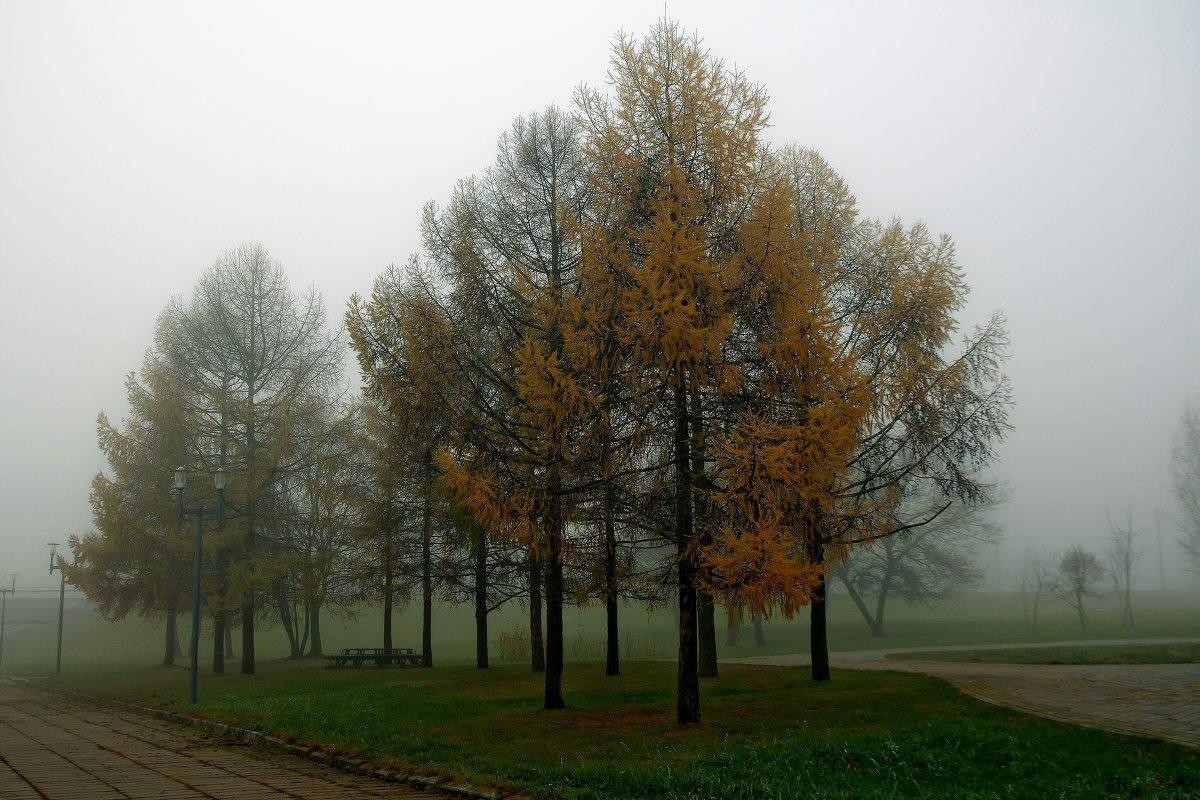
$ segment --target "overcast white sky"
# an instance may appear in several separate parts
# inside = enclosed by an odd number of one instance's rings
[[[90,529],[90,477],[104,466],[95,438],[96,413],[125,414],[123,382],[151,344],[155,317],[173,294],[185,294],[221,251],[245,240],[260,240],[289,271],[297,289],[315,283],[336,320],[353,292],[369,294],[375,276],[419,248],[419,211],[428,199],[445,200],[457,178],[485,171],[513,118],[556,104],[569,108],[575,86],[603,84],[613,37],[621,29],[641,37],[663,13],[662,2],[449,2],[445,3],[79,2],[0,0],[0,412],[0,580],[19,572],[18,587],[50,586],[47,543]],[[1200,393],[1200,9],[1196,2],[929,3],[669,0],[666,12],[771,93],[772,141],[815,147],[846,177],[866,215],[918,220],[955,238],[972,292],[969,324],[1000,308],[1008,315],[1013,343],[1009,370],[1018,400],[999,470],[1015,491],[1002,515],[1008,550],[1097,542],[1106,532],[1105,512],[1134,505],[1135,520],[1154,538],[1153,510],[1172,511],[1166,485],[1170,440],[1186,398]],[[1163,516],[1168,563],[1175,558],[1173,524]],[[1144,584],[1157,586],[1156,562]]]

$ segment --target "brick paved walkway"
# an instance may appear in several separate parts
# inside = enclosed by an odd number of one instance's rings
[[[905,651],[876,650],[831,653],[831,667],[919,672],[943,677],[968,694],[991,703],[1012,707],[1064,722],[1161,739],[1200,748],[1200,664],[1152,665],[1091,665],[1083,666],[992,664],[886,659],[887,654]],[[732,662],[769,665],[809,665],[808,654],[728,659]],[[1060,645],[1150,644],[1148,639],[995,646],[1000,647],[1040,647]],[[931,648],[926,650],[965,650],[994,649],[990,646]]]
[[[374,798],[405,800],[445,800],[446,795],[349,773],[305,759],[260,748],[222,746],[214,733],[116,706],[103,706],[0,678],[0,800],[116,800],[120,798],[274,800],[293,798],[351,800]]]

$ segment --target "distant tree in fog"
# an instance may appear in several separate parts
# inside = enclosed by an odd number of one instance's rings
[[[1056,571],[1051,556],[1028,549],[1023,553],[1021,579],[1022,606],[1027,628],[1032,635],[1037,634],[1037,622],[1040,602],[1046,594],[1053,592],[1056,584]]]
[[[884,636],[884,615],[888,598],[895,595],[909,603],[940,601],[981,580],[984,572],[975,559],[978,545],[999,539],[999,528],[982,518],[987,506],[956,502],[948,507],[931,521],[896,535],[882,538],[864,549],[851,552],[846,558],[831,567],[831,571],[843,584],[875,637]],[[913,516],[919,520],[930,515],[922,504]],[[874,613],[867,606],[865,595],[874,595],[876,600]]]
[[[1110,535],[1107,539],[1104,553],[1110,578],[1121,603],[1123,616],[1122,626],[1134,627],[1131,590],[1133,581],[1133,568],[1138,559],[1146,552],[1146,548],[1139,549],[1136,545],[1136,540],[1141,533],[1133,527],[1132,506],[1129,506],[1126,517],[1122,525],[1115,525],[1109,520]]]
[[[1077,610],[1082,633],[1086,631],[1086,615],[1083,604],[1084,597],[1097,597],[1100,593],[1097,589],[1097,584],[1104,578],[1105,569],[1095,555],[1077,544],[1065,552],[1059,561],[1054,593],[1061,599]]]
[[[1178,519],[1182,535],[1180,539],[1188,564],[1187,569],[1200,574],[1200,399],[1193,398],[1186,406],[1175,439],[1172,454],[1172,479],[1171,486],[1178,504]]]

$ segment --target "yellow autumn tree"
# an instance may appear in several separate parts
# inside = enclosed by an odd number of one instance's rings
[[[398,529],[404,525],[400,484],[410,485],[419,522],[417,563],[422,602],[422,665],[432,666],[432,623],[434,542],[437,508],[438,452],[445,447],[454,430],[456,407],[450,367],[454,362],[449,326],[428,274],[415,261],[406,272],[391,268],[378,278],[369,303],[353,297],[346,319],[353,349],[358,358],[368,397],[377,404],[379,415],[373,425],[374,492],[366,503],[369,526],[362,539],[373,543],[385,565],[378,581],[385,607],[384,646],[391,646],[391,603],[406,596],[404,589],[392,585],[403,554]]]
[[[784,170],[760,140],[767,119],[766,94],[739,73],[731,72],[671,22],[660,23],[643,42],[619,38],[609,79],[614,97],[586,88],[578,95],[579,119],[586,133],[590,175],[597,209],[584,240],[584,284],[603,288],[604,302],[616,306],[615,330],[631,351],[630,400],[641,406],[634,415],[655,431],[644,455],[654,479],[648,493],[671,498],[669,537],[673,546],[680,616],[677,718],[681,723],[699,720],[698,597],[707,588],[736,608],[792,610],[803,602],[813,569],[804,558],[797,531],[811,504],[828,504],[828,492],[854,441],[860,405],[829,338],[829,320],[819,281],[798,245],[792,191]]]
[[[858,438],[832,488],[835,502],[815,515],[804,539],[812,565],[824,565],[842,558],[853,548],[921,524],[923,520],[897,519],[900,499],[915,492],[944,498],[925,515],[930,521],[953,501],[974,502],[985,499],[991,487],[981,476],[1008,428],[1007,413],[1012,401],[1009,384],[1001,370],[1008,343],[1003,317],[997,314],[952,346],[968,290],[950,237],[933,237],[924,226],[859,219],[855,199],[840,176],[814,150],[790,149],[783,155],[796,200],[796,228],[804,234],[798,238],[830,304],[830,338],[841,361],[857,370],[856,388],[866,406],[858,428]],[[812,592],[810,646],[814,680],[829,679],[823,568]]]

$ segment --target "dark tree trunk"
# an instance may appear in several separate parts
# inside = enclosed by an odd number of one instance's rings
[[[616,676],[620,674],[619,637],[618,620],[618,599],[615,528],[612,511],[611,487],[606,487],[605,532],[605,583],[606,605],[606,676]]]
[[[698,619],[698,677],[718,677],[718,672],[715,626],[715,607],[706,591],[698,590],[697,595]]]
[[[280,586],[275,587],[275,601],[281,623],[289,642],[289,657],[293,659],[301,658],[302,653],[298,636],[298,622],[295,618],[290,602]]]
[[[552,710],[567,708],[563,698],[563,553],[562,532],[556,518],[552,517],[551,532],[547,537],[548,543],[544,568],[546,572],[546,697],[544,708]],[[557,505],[557,498],[551,501]]]
[[[422,666],[428,668],[433,666],[432,645],[432,552],[433,518],[432,453],[428,453],[426,459],[426,473],[423,502],[422,559]]]
[[[309,625],[311,636],[309,652],[309,656],[319,656],[323,655],[323,646],[320,627],[320,611],[323,604],[321,598],[314,598],[311,602],[309,609],[310,618]]]
[[[604,577],[606,612],[606,676],[616,676],[620,674],[620,657],[619,648],[617,552],[615,514],[615,488],[612,482],[611,465],[612,454],[611,431],[606,424],[603,430],[602,476],[604,481],[603,500],[604,542],[605,546]],[[610,410],[612,391],[606,394],[604,409],[606,418]]]
[[[872,635],[874,637],[884,637],[884,615],[891,582],[893,575],[892,559],[889,559],[888,566],[885,571],[883,580],[881,582],[877,599],[876,610],[873,623],[870,624]]]
[[[736,646],[738,637],[741,631],[741,622],[738,617],[734,617],[729,621],[727,626],[726,647],[732,647]]]
[[[244,588],[241,611],[242,641],[242,658],[240,668],[241,674],[254,674],[256,665],[255,642],[255,608],[254,587],[248,584]],[[254,499],[247,499],[246,519],[247,531],[245,546],[247,558],[254,558],[256,554],[256,512]],[[248,458],[251,458],[255,450],[254,426],[252,421],[247,423]],[[253,403],[253,387],[248,387],[248,396]]]
[[[229,633],[227,629],[227,612],[222,609],[214,614],[213,655],[212,670],[214,674],[224,674],[225,650],[225,644],[226,638]]]
[[[693,524],[701,549],[711,543],[708,515],[708,499],[702,483],[705,469],[702,404],[699,392],[693,390],[690,394],[691,406],[691,479],[694,496]],[[698,662],[697,673],[699,677],[718,677],[715,619],[715,611],[711,595],[697,585],[698,643]]]
[[[163,664],[165,666],[173,666],[178,646],[177,631],[177,602],[173,600],[169,604],[166,615],[165,646]]]
[[[487,551],[485,537],[480,533],[475,548],[474,581],[476,636],[476,651],[477,669],[487,669],[489,665],[488,642],[488,614],[487,593],[488,583],[487,560]]]
[[[535,673],[544,672],[546,667],[542,620],[542,585],[543,575],[542,564],[537,555],[531,553],[529,561],[529,618],[531,661],[531,670]]]
[[[761,612],[754,612],[752,615],[752,622],[755,646],[765,646],[767,643],[764,632],[762,616]]]
[[[674,416],[675,522],[675,541],[677,552],[678,597],[679,609],[679,641],[677,687],[677,722],[681,724],[699,722],[700,714],[697,639],[697,604],[695,556],[692,550],[692,492],[688,406],[686,389],[681,378],[676,388]]]
[[[826,603],[826,590],[825,575],[822,573],[817,580],[812,593],[810,605],[810,648],[812,681],[830,680],[829,655],[827,641]]]
[[[871,634],[875,637],[879,637],[883,636],[883,627],[881,622],[873,615],[867,607],[864,600],[854,585],[847,581],[843,580],[842,582],[845,586],[850,597],[868,625]]]
[[[255,674],[255,647],[254,620],[255,614],[253,590],[247,589],[241,611],[242,637],[242,649],[241,674]]]
[[[606,676],[618,676],[620,672],[620,664],[618,618],[618,606],[616,597],[610,595],[606,601],[607,632],[606,641]]]
[[[383,647],[389,649],[393,647],[392,625],[393,605],[393,597],[392,576],[389,568],[384,576],[383,607]]]
[[[223,612],[224,628],[224,658],[227,660],[232,659],[236,660],[237,656],[234,650],[233,643],[232,628],[229,617],[228,612]]]

